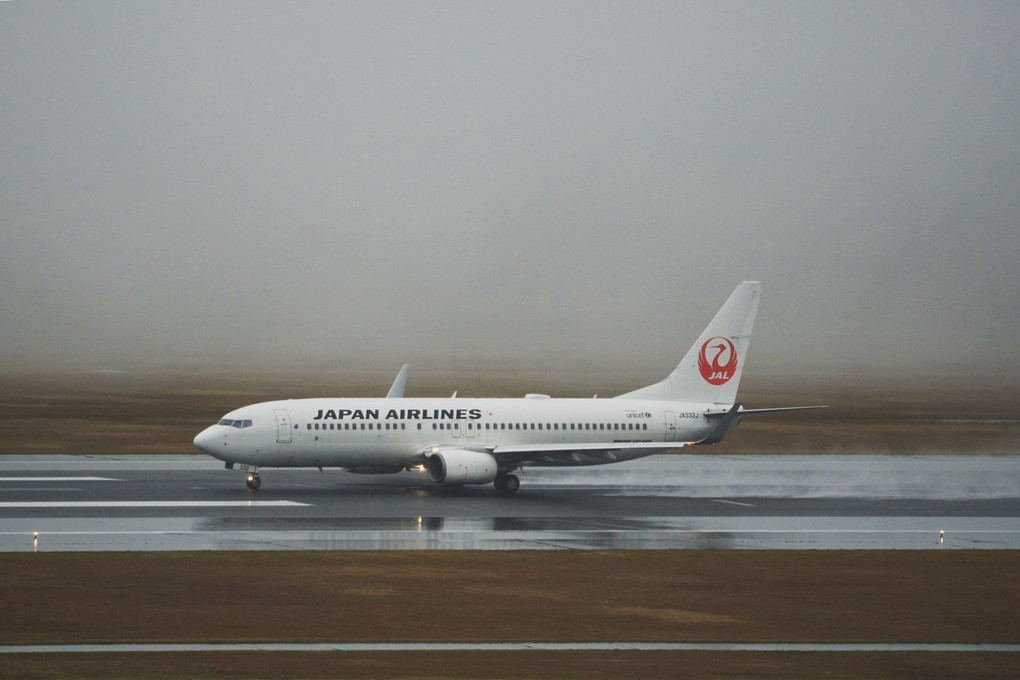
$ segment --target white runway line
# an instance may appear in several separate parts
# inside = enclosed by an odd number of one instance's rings
[[[376,643],[265,643],[126,644],[10,645],[0,646],[0,654],[45,653],[111,653],[259,651],[311,652],[332,651],[344,652],[455,651],[471,652],[484,651],[723,651],[769,652],[1002,652],[1020,653],[1020,644],[976,643],[817,643],[791,642],[770,643],[656,642],[570,642],[564,643],[540,642],[446,643],[442,642]]]
[[[82,491],[82,488],[74,487],[32,487],[22,488],[0,487],[0,491],[5,493],[10,492],[27,492],[31,493],[46,492],[52,492],[57,491],[61,492],[68,491]]]
[[[48,477],[0,477],[0,482],[58,482],[113,481],[123,481],[123,480],[112,478],[83,476],[69,477],[62,477],[50,476]]]
[[[244,501],[59,501],[37,502],[0,502],[0,508],[11,508],[15,509],[26,508],[132,508],[197,507],[256,507],[309,506],[310,504],[285,500],[267,501],[249,501]]]

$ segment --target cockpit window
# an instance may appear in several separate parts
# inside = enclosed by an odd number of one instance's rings
[[[218,424],[222,426],[232,427],[237,428],[247,428],[253,426],[253,421],[248,419],[244,420],[222,419]]]

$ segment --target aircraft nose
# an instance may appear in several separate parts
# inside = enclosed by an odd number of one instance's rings
[[[216,450],[217,437],[216,430],[216,426],[210,426],[201,432],[194,438],[193,442],[196,447],[208,454],[213,455]]]

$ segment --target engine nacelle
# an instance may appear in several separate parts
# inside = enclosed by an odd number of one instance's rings
[[[498,465],[494,457],[487,453],[460,449],[445,449],[427,456],[426,466],[429,477],[433,482],[447,484],[488,484],[495,481],[498,471]]]

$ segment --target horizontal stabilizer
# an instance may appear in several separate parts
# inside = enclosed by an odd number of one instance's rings
[[[741,409],[739,413],[741,415],[784,412],[809,410],[830,408],[828,405],[814,405],[812,406],[780,407],[773,408],[751,409]]]

